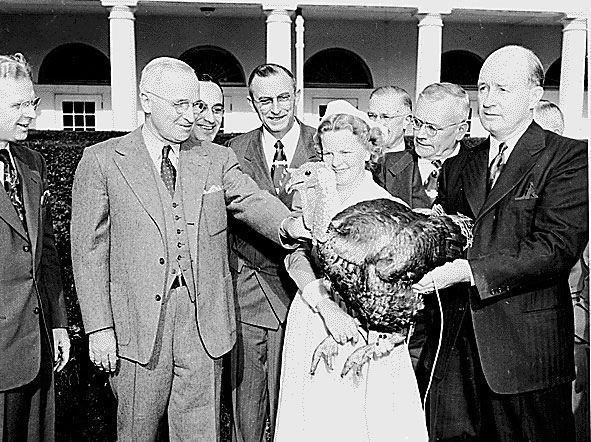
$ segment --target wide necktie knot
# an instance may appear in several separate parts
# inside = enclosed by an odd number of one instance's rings
[[[161,175],[163,181],[165,185],[171,196],[174,196],[176,180],[176,171],[169,157],[170,152],[172,149],[170,145],[165,145],[162,150]]]
[[[284,151],[284,147],[281,141],[277,140],[274,146],[275,148],[275,152],[270,172],[274,187],[278,194],[283,185],[284,178],[286,173],[288,164],[287,162],[287,158]]]
[[[434,160],[430,162],[434,168],[429,175],[425,184],[425,190],[428,196],[433,199],[437,196],[438,184],[438,180],[442,165],[442,160]]]
[[[488,190],[492,189],[497,180],[501,173],[505,165],[506,161],[505,157],[505,153],[508,147],[506,143],[502,142],[499,146],[499,151],[491,163],[489,173],[488,186]]]
[[[0,163],[3,163],[4,167],[3,180],[4,188],[10,199],[23,225],[26,229],[25,211],[19,177],[17,171],[12,164],[8,150],[5,147],[0,150]]]

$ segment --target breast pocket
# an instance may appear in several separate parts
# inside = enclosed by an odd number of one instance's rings
[[[224,193],[222,190],[203,194],[203,204],[202,208],[206,222],[208,231],[211,236],[219,234],[227,230],[227,214]]]

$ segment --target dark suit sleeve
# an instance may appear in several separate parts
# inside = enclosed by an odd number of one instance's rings
[[[41,227],[43,237],[42,242],[41,269],[40,284],[44,291],[48,300],[50,311],[48,316],[51,322],[50,327],[55,328],[67,327],[68,323],[61,276],[61,270],[56,247],[53,229],[53,222],[51,214],[51,198],[45,197],[41,208],[43,223]],[[48,190],[47,171],[45,160],[39,154],[39,163],[42,180],[42,195]]]
[[[554,159],[547,164],[542,189],[537,199],[529,201],[515,201],[513,193],[508,196],[511,200],[504,210],[521,210],[520,217],[515,225],[505,225],[502,212],[496,213],[497,221],[505,230],[500,234],[515,238],[513,246],[500,248],[485,247],[477,254],[468,257],[479,295],[482,299],[493,298],[504,295],[508,292],[517,292],[540,286],[565,275],[580,255],[587,241],[588,228],[587,157],[586,143],[580,142],[564,143]],[[481,237],[480,241],[486,243],[487,239]]]
[[[282,222],[290,213],[289,209],[277,198],[273,196],[268,192],[260,189],[254,180],[240,169],[236,155],[232,149],[226,149],[227,155],[223,170],[223,183],[227,208],[237,220],[244,222],[259,233],[271,240],[279,244],[279,228]]]

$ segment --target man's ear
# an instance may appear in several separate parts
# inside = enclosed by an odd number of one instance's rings
[[[535,86],[530,89],[530,109],[534,109],[538,103],[542,98],[544,91],[543,87],[539,86]]]
[[[468,130],[469,124],[466,120],[465,122],[461,123],[458,125],[455,139],[458,141],[462,140],[465,136]]]
[[[258,114],[258,113],[253,100],[251,96],[247,96],[247,100],[251,108],[254,112]]]
[[[300,90],[296,90],[295,93],[295,107],[297,107],[301,96]]]
[[[148,95],[144,92],[140,92],[139,99],[140,97],[140,102],[142,109],[144,113],[149,114],[153,111],[151,111],[151,106],[152,102]]]

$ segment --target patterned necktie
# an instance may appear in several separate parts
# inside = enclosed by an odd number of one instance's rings
[[[0,160],[4,165],[4,187],[21,221],[24,227],[26,228],[25,213],[24,205],[20,188],[20,182],[18,174],[11,161],[8,150],[3,148],[4,149],[0,149]]]
[[[425,190],[427,194],[430,198],[434,198],[437,193],[437,189],[438,179],[442,165],[442,161],[438,160],[434,160],[430,162],[435,168],[429,175],[426,182],[425,186]]]
[[[283,182],[282,182],[286,173],[287,165],[287,158],[284,151],[282,142],[278,139],[274,146],[275,148],[275,152],[270,172],[271,176],[276,192],[279,193],[279,190],[282,188]]]
[[[505,159],[504,154],[507,148],[507,144],[503,142],[499,146],[499,151],[491,163],[490,167],[488,183],[488,190],[492,189],[503,169],[505,165]]]
[[[169,154],[172,149],[170,145],[165,145],[162,150],[161,175],[163,181],[172,198],[174,195],[175,189],[176,175],[176,171],[169,157]]]

